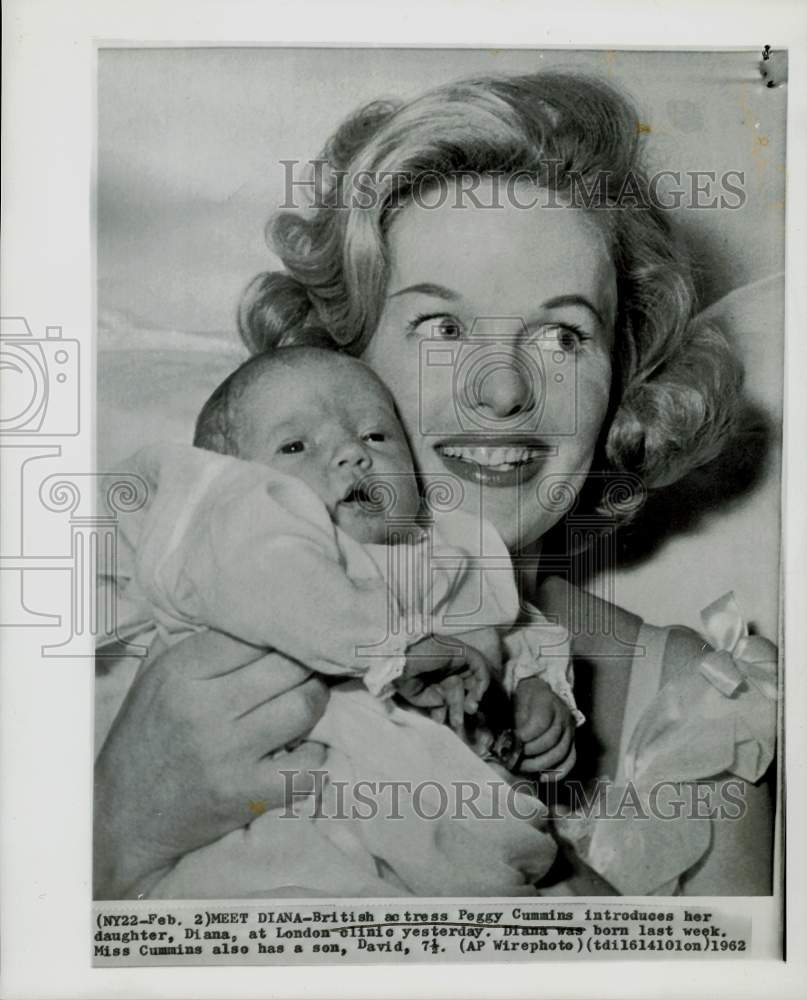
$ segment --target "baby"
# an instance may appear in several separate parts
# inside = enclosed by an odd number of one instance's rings
[[[410,451],[388,390],[365,364],[345,355],[313,348],[288,348],[248,360],[213,393],[198,418],[194,449],[160,445],[140,453],[136,466],[150,484],[150,504],[124,527],[138,564],[128,594],[147,601],[162,640],[170,643],[193,629],[213,627],[294,658],[314,670],[348,679],[333,688],[328,710],[309,738],[327,743],[327,780],[334,789],[342,775],[349,799],[360,782],[448,785],[471,781],[492,810],[504,793],[493,772],[444,726],[393,704],[387,696],[396,691],[449,721],[463,735],[487,731],[476,711],[493,673],[509,694],[520,684],[535,685],[519,729],[530,741],[550,730],[556,743],[573,706],[565,656],[542,656],[535,628],[511,630],[504,640],[505,665],[496,626],[511,626],[519,611],[512,570],[503,544],[492,527],[456,513],[419,525],[420,501]],[[297,825],[267,812],[248,827],[184,858],[152,892],[161,896],[319,895],[501,895],[530,893],[556,853],[549,836],[511,812],[492,825],[446,814],[426,822],[409,795],[403,808],[404,826],[348,811],[323,815],[322,801],[296,805]],[[556,654],[564,649],[563,639],[536,611],[530,620]],[[533,800],[532,817],[543,816],[540,804]],[[543,674],[562,697],[539,679]]]
[[[324,504],[333,523],[355,541],[380,545],[422,535],[418,522],[420,502],[411,453],[388,390],[368,366],[348,356],[316,348],[290,348],[279,354],[258,356],[245,363],[212,393],[197,421],[194,446],[255,462],[305,482]],[[416,703],[432,704],[434,716],[441,716],[441,701],[455,730],[461,728],[464,713],[474,713],[489,683],[488,662],[475,648],[468,632],[465,644],[417,643],[408,657],[403,677],[436,674],[440,666],[448,673],[426,694],[418,698],[418,684],[398,685]],[[501,665],[495,633],[476,636],[476,641]],[[306,602],[306,614],[317,615],[316,605]],[[368,667],[357,658],[356,671]],[[556,697],[547,687],[547,701]],[[293,561],[290,570],[299,572]]]

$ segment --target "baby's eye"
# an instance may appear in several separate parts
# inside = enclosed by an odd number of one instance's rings
[[[386,440],[387,436],[384,432],[378,431],[371,431],[363,435],[364,440],[370,442],[382,442]]]
[[[279,453],[286,454],[295,454],[303,452],[305,449],[305,445],[303,441],[299,440],[295,440],[283,444],[278,448]]]

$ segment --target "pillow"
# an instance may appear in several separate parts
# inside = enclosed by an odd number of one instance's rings
[[[196,418],[203,404],[218,384],[248,356],[233,335],[233,341],[192,334],[180,334],[169,332],[122,330],[99,330],[99,348],[97,364],[97,455],[99,472],[120,470],[125,459],[146,444],[158,441],[192,442]]]

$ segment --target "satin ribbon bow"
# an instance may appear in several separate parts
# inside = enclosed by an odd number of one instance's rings
[[[701,611],[701,616],[706,636],[715,649],[704,655],[699,666],[701,673],[718,690],[730,698],[746,681],[766,698],[775,702],[777,695],[777,650],[775,645],[764,637],[750,635],[732,590]]]

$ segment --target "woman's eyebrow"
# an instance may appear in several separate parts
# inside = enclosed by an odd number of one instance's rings
[[[560,308],[567,306],[580,306],[590,311],[602,328],[606,326],[603,316],[590,300],[584,296],[575,294],[561,295],[545,301],[543,304],[544,309]]]
[[[458,293],[444,286],[428,282],[422,282],[400,289],[390,294],[388,298],[394,298],[406,294],[421,294],[441,298],[448,301],[455,301],[462,297]],[[601,326],[605,326],[605,322],[601,313],[587,297],[575,294],[555,296],[543,303],[543,308],[548,309],[570,306],[580,306],[589,310]]]
[[[441,285],[427,282],[408,286],[393,293],[387,297],[391,299],[405,294],[416,293],[441,298],[450,301],[455,301],[461,297],[458,293]]]

